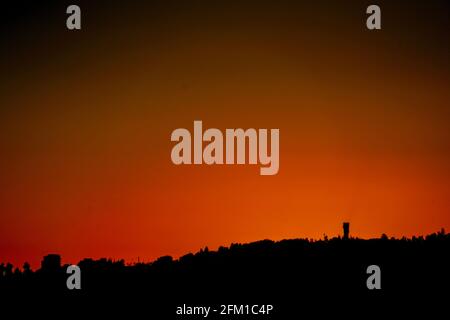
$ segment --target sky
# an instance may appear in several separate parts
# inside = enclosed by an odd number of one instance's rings
[[[298,1],[151,1],[145,4],[139,1],[81,1],[82,30],[67,31],[65,8],[73,2],[20,2],[5,8],[0,32],[2,40],[0,85],[0,261],[21,265],[27,260],[36,269],[45,253],[60,253],[64,262],[76,263],[84,257],[150,261],[162,255],[180,256],[206,246],[213,249],[233,243],[269,239],[333,237],[341,234],[342,222],[349,220],[351,236],[363,238],[379,237],[382,233],[397,237],[426,234],[450,228],[450,117],[449,6],[444,0],[379,2],[382,12],[382,30],[368,31],[365,26],[367,1],[349,1],[342,5],[328,0],[308,4]],[[203,120],[203,128],[280,128],[280,170],[276,176],[260,176],[259,165],[174,165],[171,161],[171,132],[179,127],[193,130],[193,120]]]

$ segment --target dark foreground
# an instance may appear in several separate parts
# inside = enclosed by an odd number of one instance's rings
[[[428,315],[445,315],[448,311],[450,284],[450,235],[442,232],[425,237],[398,240],[385,238],[369,240],[335,238],[323,241],[287,240],[276,242],[266,240],[243,245],[237,244],[213,252],[206,249],[194,254],[189,254],[177,260],[165,256],[150,264],[136,264],[128,267],[121,261],[85,259],[78,264],[81,271],[81,290],[69,290],[66,285],[66,266],[61,266],[57,256],[47,256],[40,270],[12,270],[3,264],[0,279],[1,306],[3,311],[10,307],[19,313],[23,311],[46,314],[47,318],[61,318],[64,313],[90,317],[98,316],[105,317],[127,314],[127,318],[168,319],[299,319],[312,313],[318,318],[326,316],[346,317],[364,319],[371,315],[386,317],[424,312]],[[369,265],[379,265],[381,289],[367,289],[367,279],[372,275],[366,273]],[[177,315],[177,311],[187,313],[194,310],[189,307],[210,307],[209,315]]]

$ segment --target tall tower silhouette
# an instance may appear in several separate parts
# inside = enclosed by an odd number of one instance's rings
[[[350,223],[348,222],[344,222],[343,225],[343,233],[344,231],[343,239],[345,240],[349,239],[349,233]]]

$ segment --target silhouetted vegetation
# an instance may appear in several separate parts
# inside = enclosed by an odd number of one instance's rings
[[[78,263],[82,271],[82,290],[70,290],[66,288],[66,266],[62,266],[60,257],[54,254],[44,257],[40,270],[33,271],[27,263],[20,269],[8,264],[0,264],[0,293],[26,292],[83,298],[94,298],[98,301],[107,301],[120,297],[121,301],[151,301],[161,308],[164,303],[176,304],[195,301],[203,303],[224,303],[249,300],[259,303],[278,303],[278,310],[293,311],[298,298],[307,305],[317,299],[337,301],[357,298],[360,302],[367,298],[367,303],[393,303],[398,296],[415,298],[438,296],[440,289],[449,285],[449,269],[450,235],[442,231],[423,237],[390,239],[384,234],[378,239],[337,238],[318,240],[298,239],[278,241],[264,240],[246,244],[233,244],[229,247],[220,247],[216,252],[205,248],[194,254],[189,253],[176,260],[169,256],[160,257],[155,262],[126,265],[123,260],[115,261],[108,259],[93,260],[85,259]],[[367,267],[373,264],[380,266],[382,273],[382,290],[368,290],[366,286]]]

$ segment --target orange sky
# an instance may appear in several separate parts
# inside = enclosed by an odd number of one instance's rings
[[[450,226],[450,160],[448,44],[442,28],[444,19],[434,1],[424,10],[419,7],[404,11],[392,5],[386,7],[385,29],[373,35],[363,28],[360,4],[325,12],[320,5],[292,7],[264,3],[256,7],[235,4],[157,6],[148,13],[137,5],[130,5],[130,14],[125,11],[121,24],[110,24],[122,9],[90,7],[82,30],[77,35],[58,28],[58,9],[51,10],[45,27],[37,28],[38,21],[11,21],[7,41],[9,51],[2,53],[4,91],[2,95],[0,125],[0,260],[21,264],[28,260],[36,267],[44,253],[59,252],[65,262],[76,262],[84,257],[104,257],[149,260],[167,254],[178,256],[205,246],[215,249],[220,245],[264,239],[334,236],[340,233],[342,221],[351,221],[351,234],[360,237],[378,237],[383,233],[397,237],[431,233]],[[170,159],[172,129],[183,127],[192,130],[193,120],[202,120],[204,128],[280,128],[280,170],[277,176],[259,176],[259,166],[174,166]],[[399,23],[416,16],[414,27]]]

